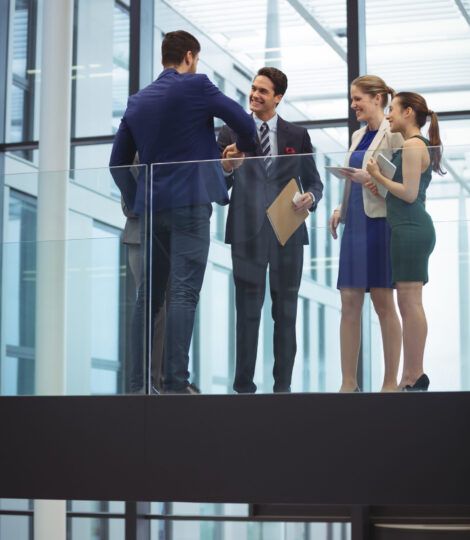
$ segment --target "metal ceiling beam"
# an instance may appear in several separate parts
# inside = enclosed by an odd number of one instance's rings
[[[299,14],[320,36],[324,39],[327,44],[331,46],[334,51],[339,55],[342,60],[347,61],[347,53],[341,46],[333,37],[331,33],[325,29],[323,25],[306,9],[299,0],[286,0]]]
[[[470,15],[463,4],[462,0],[454,0],[456,5],[467,22],[470,27]]]

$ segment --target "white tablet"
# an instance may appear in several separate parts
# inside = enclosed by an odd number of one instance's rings
[[[384,176],[390,179],[392,179],[394,175],[397,167],[382,154],[378,154],[377,157],[377,162],[379,166],[380,170]]]
[[[344,167],[326,166],[325,169],[332,173],[334,175],[338,178],[343,179],[347,178],[342,171],[346,171],[354,173],[355,169],[352,167]]]

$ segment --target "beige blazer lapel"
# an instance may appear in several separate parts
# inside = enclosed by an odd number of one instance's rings
[[[384,118],[381,123],[379,127],[378,131],[374,138],[371,142],[367,151],[365,152],[362,165],[362,169],[366,170],[366,166],[371,157],[373,156],[375,151],[380,147],[383,140],[386,135],[389,126],[389,122]]]
[[[362,186],[362,190],[364,203],[364,209],[367,216],[372,217],[385,217],[386,213],[386,209],[384,197],[387,191],[384,187],[378,184],[379,196],[372,195],[368,189]],[[379,149],[388,147],[387,138],[387,134],[389,131],[389,122],[384,118],[381,123],[377,132],[368,149],[364,154],[362,165],[362,169],[366,169],[367,163],[373,155],[378,153]],[[344,223],[346,218],[346,214],[352,187],[352,180],[345,179],[342,202],[339,208],[340,212],[340,221]],[[345,166],[349,165],[350,156],[356,149],[365,134],[367,127],[363,127],[353,134],[350,147],[345,159]]]

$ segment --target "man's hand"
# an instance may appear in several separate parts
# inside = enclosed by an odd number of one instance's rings
[[[243,158],[246,157],[244,153],[239,151],[236,146],[236,143],[233,143],[225,148],[222,155],[223,159],[221,163],[224,170],[228,172],[241,166],[243,162]]]
[[[307,210],[312,206],[314,201],[313,200],[312,195],[309,193],[305,193],[298,197],[295,203],[293,203],[297,212],[304,211],[302,210]]]
[[[339,224],[340,220],[340,212],[337,210],[335,210],[332,215],[329,221],[329,229],[331,234],[334,239],[338,238],[337,232],[337,228]]]

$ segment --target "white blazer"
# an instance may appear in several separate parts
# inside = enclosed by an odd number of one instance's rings
[[[398,133],[391,133],[388,120],[384,118],[381,123],[378,130],[367,151],[365,151],[362,165],[362,169],[366,170],[366,166],[371,157],[376,158],[379,153],[381,153],[390,160],[392,155],[393,151],[402,147],[404,141],[402,135]],[[386,216],[386,209],[385,196],[388,190],[380,184],[376,183],[379,191],[377,195],[373,195],[368,189],[362,186],[362,190],[365,214],[369,217],[374,218]],[[342,203],[338,209],[340,212],[340,222],[345,223],[346,215],[352,186],[352,181],[346,178],[343,193]],[[350,157],[359,144],[368,128],[364,127],[353,133],[350,147],[345,162],[345,166],[349,166]],[[373,178],[370,179],[375,182]]]

